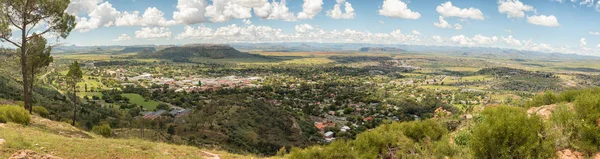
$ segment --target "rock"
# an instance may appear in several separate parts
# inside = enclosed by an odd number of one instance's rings
[[[452,114],[452,113],[446,110],[441,107],[438,107],[434,112],[434,118],[438,118],[442,117],[451,116]]]
[[[575,151],[573,151],[569,149],[566,149],[556,152],[558,158],[561,159],[584,159],[584,157],[582,153]]]
[[[594,159],[600,159],[600,153],[598,153],[594,155],[593,158]]]
[[[1,145],[6,141],[4,139],[0,138],[0,145]]]
[[[9,159],[62,159],[62,158],[50,155],[45,155],[39,154],[33,151],[29,150],[22,150],[17,152],[16,152],[9,157]]]

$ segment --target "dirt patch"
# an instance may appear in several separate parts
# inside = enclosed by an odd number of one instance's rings
[[[9,157],[9,159],[62,159],[62,158],[50,155],[45,155],[39,154],[36,152],[29,150],[22,150],[17,152],[16,152]]]
[[[558,158],[561,159],[584,159],[584,157],[582,153],[568,149],[566,149],[556,152]]]
[[[57,122],[37,116],[33,115],[35,116],[32,116],[32,120],[31,125],[34,126],[46,129],[56,134],[72,138],[92,138],[91,136],[77,128],[65,123]]]

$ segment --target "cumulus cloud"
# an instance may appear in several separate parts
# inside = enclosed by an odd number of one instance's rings
[[[510,46],[514,46],[518,47],[522,46],[521,40],[520,40],[513,38],[513,36],[511,35],[507,37],[503,37],[501,38],[504,43]]]
[[[416,30],[413,30],[412,33],[416,35],[420,35],[420,32]]]
[[[244,24],[248,25],[252,24],[252,21],[249,19],[244,19],[242,20]]]
[[[122,41],[129,40],[132,38],[126,34],[121,34],[120,36],[115,39],[112,40],[115,41]]]
[[[102,0],[71,0],[65,12],[76,15],[83,14],[87,14],[94,10],[98,4],[102,2]]]
[[[600,48],[600,44],[599,45],[598,43],[597,48]]]
[[[379,9],[379,14],[385,16],[394,18],[411,19],[419,19],[421,16],[421,14],[417,12],[414,12],[408,8],[407,4],[405,2],[398,0],[384,0],[383,5],[382,4],[380,11]]]
[[[141,39],[150,39],[167,38],[171,37],[171,32],[169,28],[165,27],[153,27],[155,28],[148,27],[144,27],[139,30],[135,31],[135,37]]]
[[[152,8],[147,8],[142,16],[139,16],[139,11],[135,11],[131,13],[130,13],[126,11],[121,14],[116,20],[115,22],[116,26],[171,26],[176,24],[176,22],[172,20],[166,20],[166,18],[164,18],[164,13],[158,9],[154,7],[150,7]]]
[[[186,26],[184,32],[177,36],[178,39],[191,39],[204,40],[214,42],[271,42],[275,41],[280,42],[326,42],[341,43],[350,42],[373,43],[413,43],[421,40],[416,35],[403,33],[399,30],[395,30],[389,33],[373,33],[349,29],[328,31],[306,24],[302,24],[294,26],[295,32],[293,33],[283,33],[281,29],[274,28],[267,26],[257,26],[253,25],[245,26],[240,26],[234,24],[214,29],[202,25],[195,28],[190,26]]]
[[[439,28],[446,28],[455,29],[457,30],[462,29],[462,25],[458,24],[458,23],[453,26],[451,25],[446,21],[445,21],[443,16],[439,16],[439,22],[435,22],[434,25],[435,26]]]
[[[279,2],[274,1],[272,2],[263,4],[263,6],[255,8],[254,9],[254,13],[259,17],[262,19],[277,20],[292,21],[296,21],[297,19],[294,13],[290,12],[289,8],[285,5],[287,5],[286,0],[282,0]]]
[[[459,35],[451,37],[450,40],[452,42],[460,45],[467,46],[488,46],[495,43],[499,40],[498,37],[494,36],[492,37],[488,37],[478,34],[473,37],[468,37],[463,35]]]
[[[503,30],[507,33],[512,33],[512,30],[508,29]]]
[[[499,2],[498,11],[501,13],[507,14],[508,19],[509,18],[521,18],[525,17],[525,12],[528,11],[535,11],[534,7],[527,5],[523,4],[521,1],[517,0],[500,0]]]
[[[527,22],[531,24],[545,26],[553,27],[557,27],[560,26],[560,25],[556,17],[553,15],[548,16],[544,15],[537,15],[533,16],[528,16],[527,18]]]
[[[589,31],[589,34],[592,35],[600,35],[600,32],[597,32]]]
[[[207,4],[206,0],[178,0],[177,7],[176,5],[177,11],[173,12],[173,19],[177,22],[183,24],[194,24],[207,21],[206,17],[205,16]]]
[[[313,19],[318,13],[322,11],[323,5],[323,0],[304,0],[304,2],[302,8],[303,8],[302,12],[298,13],[298,19]]]
[[[120,13],[114,8],[112,6],[109,2],[105,2],[101,4],[92,9],[92,11],[88,14],[89,18],[83,17],[79,18],[75,29],[80,31],[81,32],[85,32],[101,27],[106,27],[113,26],[115,20]]]
[[[248,1],[230,0],[212,0],[212,5],[207,6],[205,16],[208,16],[212,22],[224,22],[228,21],[232,19],[243,19],[252,18],[251,7],[259,7],[266,3],[266,1],[262,1],[252,0]]]
[[[335,19],[354,19],[356,15],[353,8],[351,3],[350,3],[345,0],[339,0],[335,1],[337,2],[332,10],[328,10],[326,14],[327,14],[328,17]],[[345,12],[342,11],[341,6],[342,5],[344,5],[345,9],[344,8]]]
[[[580,47],[586,47],[587,43],[585,38],[581,38],[580,41]]]
[[[445,17],[450,17],[469,18],[477,20],[483,20],[485,19],[482,12],[479,9],[475,8],[464,8],[462,9],[455,6],[453,6],[452,2],[448,1],[448,2],[443,3],[439,6],[436,7],[436,11],[441,15]]]

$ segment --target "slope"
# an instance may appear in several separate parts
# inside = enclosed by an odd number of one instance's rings
[[[25,126],[13,123],[0,124],[0,136],[5,142],[0,144],[0,158],[7,158],[14,153],[23,150],[31,150],[39,154],[46,154],[58,157],[67,158],[248,158],[251,156],[244,156],[229,154],[225,152],[204,150],[189,146],[183,146],[152,142],[139,139],[118,139],[104,138],[97,135],[82,131],[66,123],[56,122],[33,115],[31,125]]]

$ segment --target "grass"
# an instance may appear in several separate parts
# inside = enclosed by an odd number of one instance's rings
[[[136,104],[141,106],[145,108],[147,110],[152,110],[156,109],[156,108],[160,103],[156,101],[152,100],[145,101],[145,100],[141,95],[137,94],[122,94],[122,96],[130,99],[130,103]]]
[[[91,98],[94,96],[98,96],[96,97],[102,98],[103,94],[99,92],[77,92],[77,97],[78,95],[81,99],[82,98],[86,96],[89,96],[87,97]]]
[[[445,69],[453,71],[468,72],[475,72],[480,70],[480,68],[466,67],[449,67],[445,68]]]
[[[207,152],[215,154],[222,158],[250,158],[250,156],[244,156],[232,154],[223,151],[203,150],[196,147],[173,145],[148,141],[140,139],[118,139],[106,138],[93,134],[79,130],[66,123],[54,122],[34,115],[31,126],[23,126],[15,123],[11,123],[0,125],[0,131],[1,137],[6,141],[0,148],[0,158],[7,158],[15,152],[26,149],[34,151],[41,154],[51,154],[54,156],[65,158],[87,158],[91,159],[100,158],[130,158],[208,158],[214,156],[204,153]]]

